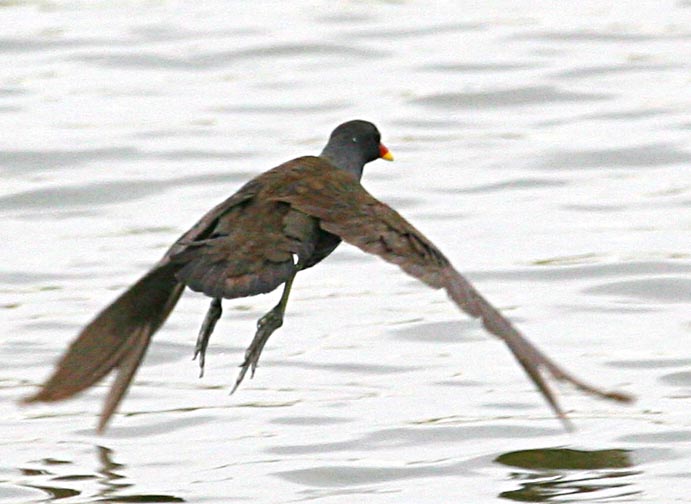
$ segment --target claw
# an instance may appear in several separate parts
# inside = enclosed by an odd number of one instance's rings
[[[230,393],[233,394],[237,389],[244,378],[249,368],[251,368],[251,372],[250,377],[253,378],[258,364],[259,358],[263,349],[271,334],[283,324],[283,319],[291,287],[295,276],[302,267],[298,262],[297,254],[293,254],[294,269],[290,277],[286,280],[283,292],[279,303],[257,321],[257,330],[253,339],[250,345],[245,352],[245,358],[241,366],[241,370]]]
[[[257,323],[257,330],[253,340],[245,353],[245,358],[242,364],[240,365],[241,369],[236,380],[235,384],[230,393],[233,394],[237,389],[247,373],[250,369],[250,378],[254,377],[260,356],[263,349],[271,334],[283,324],[283,307],[279,304],[259,319]]]

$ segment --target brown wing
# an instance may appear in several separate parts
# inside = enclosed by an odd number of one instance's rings
[[[183,251],[173,255],[171,261],[180,266],[176,276],[190,288],[215,298],[233,298],[269,292],[285,281],[292,269],[292,262],[287,240],[283,233],[283,219],[291,208],[287,205],[274,202],[270,205],[253,202],[239,206],[227,212],[210,237],[189,243]],[[256,227],[259,221],[266,223],[264,227]]]
[[[80,333],[57,364],[53,373],[35,394],[24,399],[25,402],[44,401],[54,401],[68,398],[91,386],[116,368],[117,374],[110,390],[101,414],[98,430],[102,431],[123,397],[143,357],[152,336],[168,317],[185,287],[175,279],[173,267],[169,264],[163,263],[155,267],[96,316]]]
[[[25,402],[62,400],[73,396],[96,383],[113,370],[117,372],[102,411],[97,430],[102,431],[126,393],[133,377],[141,363],[152,336],[165,321],[183,292],[185,286],[176,277],[178,266],[170,261],[171,256],[185,249],[189,243],[209,235],[220,218],[230,209],[252,198],[257,193],[257,188],[251,181],[237,193],[210,211],[172,246],[161,261],[97,315],[80,333],[57,364],[53,373],[36,393],[24,399]]]
[[[546,356],[528,340],[457,271],[437,247],[393,209],[371,196],[353,176],[333,170],[328,172],[315,172],[304,180],[301,187],[297,184],[286,188],[274,199],[284,202],[301,211],[318,219],[322,229],[367,252],[378,255],[387,261],[399,265],[404,271],[434,288],[443,288],[458,307],[473,317],[480,318],[485,328],[505,342],[521,365],[559,417],[565,419],[564,414],[541,372],[546,371],[556,379],[567,381],[584,391],[602,397],[619,401],[630,401],[631,397],[622,393],[605,391],[585,383],[568,373]]]
[[[177,277],[190,288],[216,298],[237,298],[269,292],[286,281],[293,271],[293,254],[305,262],[322,242],[319,235],[327,235],[318,228],[317,220],[294,209],[285,203],[271,200],[268,196],[274,189],[300,170],[311,158],[299,158],[275,168],[259,176],[232,197],[206,226],[204,233],[199,233],[191,239],[184,235],[168,254],[170,261],[178,266]]]
[[[71,397],[96,383],[113,370],[117,372],[102,411],[98,429],[102,431],[123,398],[154,334],[165,321],[184,290],[184,280],[201,290],[208,289],[212,295],[219,293],[213,278],[219,264],[224,265],[226,277],[221,277],[232,289],[244,283],[228,272],[249,272],[245,284],[254,289],[252,294],[269,288],[268,283],[281,283],[281,274],[274,268],[286,259],[292,265],[291,253],[308,256],[314,247],[336,246],[330,242],[323,246],[316,220],[282,203],[268,201],[264,207],[256,203],[263,191],[267,191],[287,180],[298,178],[303,167],[324,164],[316,158],[305,158],[304,163],[298,159],[275,168],[250,181],[237,192],[208,212],[172,245],[159,263],[104,309],[82,330],[59,361],[53,373],[37,392],[26,398],[25,402],[62,400]],[[250,242],[246,238],[251,230],[257,237],[268,231],[251,227],[252,221],[267,218],[267,225],[272,228],[264,241]],[[246,261],[255,250],[263,252],[258,261],[248,263],[244,270],[232,261],[236,245],[240,247],[240,258]],[[263,287],[252,286],[252,281],[262,283]],[[209,271],[204,272],[205,260],[209,266]]]

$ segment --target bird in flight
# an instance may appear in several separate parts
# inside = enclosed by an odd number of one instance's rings
[[[258,320],[256,334],[246,351],[233,391],[237,389],[248,371],[253,376],[263,349],[271,334],[282,325],[292,284],[299,271],[314,266],[330,254],[344,241],[398,266],[407,273],[435,289],[444,289],[452,301],[465,313],[480,320],[487,331],[503,340],[558,417],[566,423],[567,419],[545,377],[551,375],[554,379],[568,382],[587,393],[622,402],[632,401],[631,396],[615,391],[607,391],[581,381],[550,359],[524,336],[455,269],[445,255],[426,237],[392,208],[373,197],[360,183],[365,164],[378,159],[393,161],[393,156],[383,144],[376,126],[364,120],[352,120],[339,125],[332,133],[320,155],[299,157],[278,166],[250,180],[234,194],[212,209],[174,243],[157,264],[95,317],[71,344],[51,375],[35,394],[25,398],[24,402],[49,402],[69,398],[98,382],[113,370],[115,375],[96,429],[102,433],[123,398],[145,354],[154,333],[163,325],[186,287],[209,296],[211,302],[199,333],[195,348],[202,374],[209,339],[222,313],[222,300],[267,293],[284,285],[278,304]]]

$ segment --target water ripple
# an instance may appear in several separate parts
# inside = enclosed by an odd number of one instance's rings
[[[687,303],[691,302],[691,279],[678,277],[656,277],[651,278],[638,279],[605,283],[585,288],[584,292],[590,294],[614,296],[637,299],[637,300],[649,302],[651,301],[669,303]]]
[[[551,86],[534,86],[530,87],[515,88],[494,91],[446,93],[431,94],[410,101],[414,104],[447,110],[509,107],[552,103],[569,102],[596,101],[610,99],[610,95],[602,93],[594,93],[563,91]]]
[[[655,144],[639,145],[625,148],[582,150],[565,150],[545,156],[538,164],[539,168],[562,169],[615,168],[625,168],[632,167],[649,168],[677,164],[691,164],[691,153],[667,143],[653,143]]]
[[[560,432],[559,430],[518,425],[465,425],[461,426],[429,426],[409,428],[393,428],[370,432],[360,437],[342,441],[334,441],[295,445],[283,445],[270,448],[266,451],[275,454],[284,454],[331,453],[339,451],[360,450],[376,450],[387,447],[407,447],[412,448],[427,445],[442,445],[450,443],[461,443],[468,439],[480,440],[485,439],[519,438],[524,439],[553,435]]]

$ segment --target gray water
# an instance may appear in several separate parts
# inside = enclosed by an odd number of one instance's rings
[[[166,1],[19,1],[0,2],[0,322],[3,334],[0,344],[0,502],[374,502],[691,502],[691,317],[691,264],[689,238],[691,227],[691,3],[687,1],[308,2]],[[34,389],[82,325],[155,262],[177,236],[252,176],[290,158],[319,151],[334,125],[351,118],[367,118],[378,125],[397,162],[368,164],[364,184],[423,230],[471,280],[552,357],[589,381],[637,394],[634,406],[611,405],[562,386],[559,396],[578,430],[566,433],[504,347],[456,311],[443,296],[346,244],[320,266],[298,275],[284,326],[270,339],[255,378],[228,396],[256,320],[275,303],[279,293],[229,302],[212,340],[203,380],[191,352],[208,301],[190,292],[155,341],[130,393],[104,436],[93,433],[107,383],[67,403],[20,408],[15,401]]]

